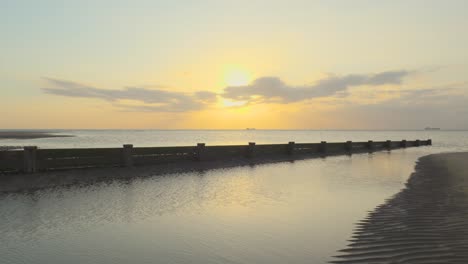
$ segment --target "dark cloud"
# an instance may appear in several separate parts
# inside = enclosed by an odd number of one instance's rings
[[[53,88],[41,88],[45,93],[69,97],[90,98],[102,99],[110,102],[126,111],[162,112],[181,112],[199,110],[205,107],[207,103],[214,101],[216,98],[216,94],[208,91],[200,91],[193,94],[189,94],[178,92],[174,92],[158,89],[152,89],[141,87],[127,87],[123,89],[103,89],[68,81],[49,78],[45,79]],[[120,100],[131,100],[143,103],[142,105],[129,105],[121,103]]]
[[[377,86],[384,85],[397,85],[401,84],[404,78],[411,73],[408,71],[389,71],[376,74],[369,74],[337,76],[333,76],[320,80],[314,84],[310,85],[296,86],[292,86],[285,83],[277,77],[265,77],[257,79],[250,85],[242,86],[234,86],[226,87],[222,96],[229,99],[239,101],[248,101],[249,103],[258,102],[267,102],[290,103],[314,98],[346,95],[349,87],[365,85]]]
[[[199,91],[194,94],[196,98],[202,101],[207,102],[212,102],[216,101],[218,95],[212,92],[206,91]]]

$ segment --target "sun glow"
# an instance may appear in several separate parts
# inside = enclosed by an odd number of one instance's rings
[[[247,102],[245,101],[234,101],[226,99],[223,99],[222,101],[222,105],[226,107],[241,107],[247,104]]]
[[[241,68],[237,67],[231,67],[227,69],[226,68],[224,76],[225,84],[228,86],[243,86],[249,84],[251,80],[251,75],[245,70]]]

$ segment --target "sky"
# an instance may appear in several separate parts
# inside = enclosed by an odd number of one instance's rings
[[[428,126],[446,129],[468,129],[468,15],[468,0],[409,0],[401,1],[347,0],[307,1],[293,0],[228,0],[167,1],[147,0],[43,1],[0,0],[0,129],[30,128],[47,129],[243,129],[250,126],[259,129],[421,129]]]

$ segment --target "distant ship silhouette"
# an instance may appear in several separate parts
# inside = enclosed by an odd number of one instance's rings
[[[257,130],[254,128],[246,128],[246,130]]]
[[[442,130],[440,128],[430,127],[426,127],[425,130]]]

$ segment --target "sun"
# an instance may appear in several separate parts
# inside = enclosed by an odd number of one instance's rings
[[[242,86],[247,85],[249,84],[251,80],[251,76],[249,72],[241,68],[236,67],[234,68],[230,68],[226,69],[224,76],[225,84],[228,86]]]
[[[222,101],[222,105],[226,107],[230,107],[232,108],[245,106],[248,103],[245,101],[235,101],[227,99],[223,99]]]

